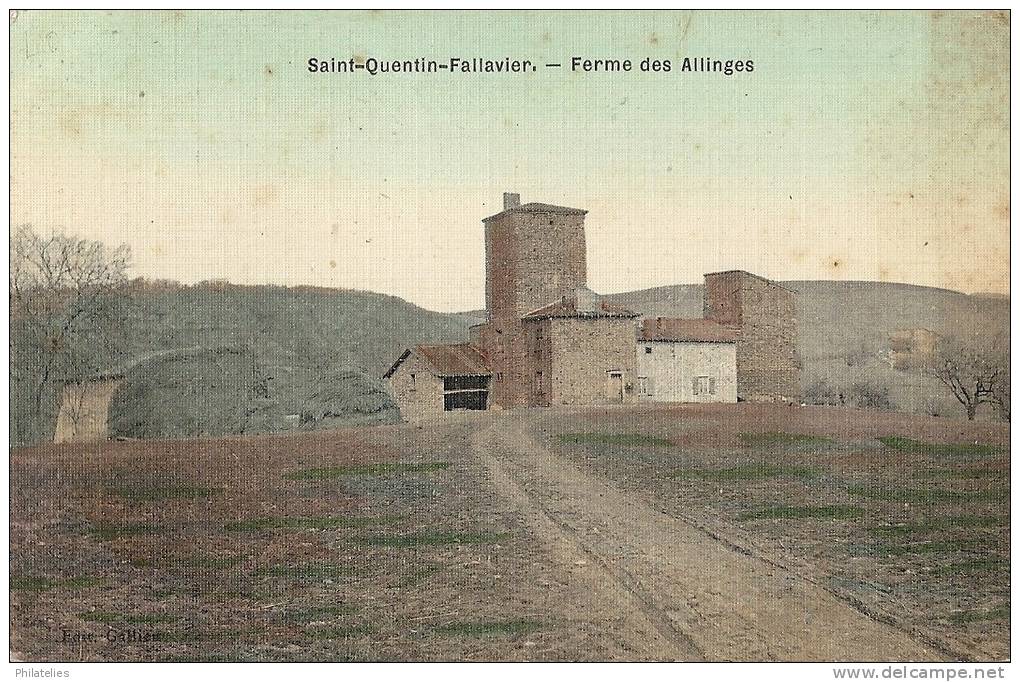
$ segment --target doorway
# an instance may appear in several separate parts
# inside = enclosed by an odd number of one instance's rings
[[[624,392],[623,373],[619,371],[608,371],[607,376],[606,394],[609,403],[614,404],[623,404]]]

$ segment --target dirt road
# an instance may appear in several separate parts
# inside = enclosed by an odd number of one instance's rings
[[[877,622],[812,582],[658,509],[583,471],[563,457],[542,446],[532,431],[533,425],[522,413],[508,413],[480,422],[470,441],[478,460],[485,465],[500,494],[523,515],[535,535],[575,581],[583,584],[592,610],[619,614],[618,636],[625,637],[638,657],[660,660],[795,661],[828,660],[870,661],[943,660],[942,654],[899,629]]]

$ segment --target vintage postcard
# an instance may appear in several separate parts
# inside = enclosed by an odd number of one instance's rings
[[[939,663],[967,664],[970,678],[1001,677],[1010,655],[1010,11],[54,11],[10,10],[9,652],[22,677],[64,676],[76,663],[103,662],[593,661],[832,662],[824,677],[917,677]]]

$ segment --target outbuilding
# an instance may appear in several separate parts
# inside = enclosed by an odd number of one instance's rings
[[[418,423],[435,419],[447,412],[470,410],[487,410],[491,373],[484,358],[474,346],[466,344],[417,345],[404,351],[384,376],[389,382],[392,393],[404,420]]]

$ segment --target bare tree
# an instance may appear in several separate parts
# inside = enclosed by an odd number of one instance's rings
[[[1005,421],[1010,421],[1010,416],[1011,370],[1008,356],[1000,354],[998,358],[1003,371],[993,389],[991,400],[998,410],[1000,418]]]
[[[26,225],[17,228],[11,238],[10,251],[9,305],[11,330],[10,341],[12,381],[18,381],[27,387],[27,416],[32,422],[22,433],[22,441],[31,442],[44,438],[49,427],[45,416],[56,387],[66,381],[81,380],[87,372],[101,369],[94,366],[97,349],[107,345],[115,328],[116,290],[125,282],[131,254],[126,244],[112,249],[102,243],[62,234],[42,236]]]
[[[994,347],[994,341],[976,341],[967,344],[956,338],[940,338],[936,347],[935,356],[931,366],[923,371],[941,382],[965,409],[968,420],[974,420],[978,407],[982,404],[996,402],[996,390],[1002,395],[1003,385],[1008,393],[1008,358]]]

